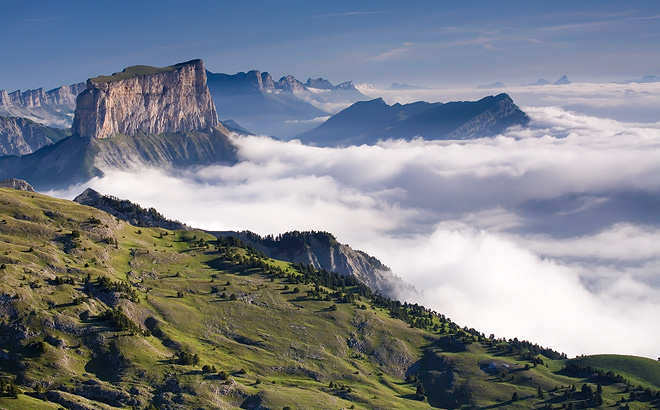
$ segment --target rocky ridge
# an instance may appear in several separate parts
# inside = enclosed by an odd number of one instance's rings
[[[202,60],[193,60],[168,67],[160,68],[141,66],[128,67],[121,72],[112,75],[93,78],[87,81],[87,88],[77,97],[73,131],[75,135],[103,139],[119,134],[134,136],[141,134],[158,134],[173,132],[209,129],[218,125],[218,120],[216,110],[208,90],[206,73]]]
[[[43,124],[64,128],[68,128],[72,121],[77,95],[86,88],[86,84],[84,82],[63,86],[47,91],[42,88],[33,89],[24,91],[18,90],[11,92],[4,90],[0,90],[0,115],[11,116],[24,117]]]
[[[236,232],[232,231],[212,232],[218,236],[233,237],[239,239],[250,246],[262,252],[269,257],[312,266],[317,268],[347,276],[352,276],[375,291],[388,295],[399,295],[403,292],[414,292],[413,288],[398,277],[389,268],[376,258],[362,251],[353,249],[348,245],[339,243],[331,233],[311,231],[306,232],[292,231],[274,237],[270,235],[264,237],[249,231]]]

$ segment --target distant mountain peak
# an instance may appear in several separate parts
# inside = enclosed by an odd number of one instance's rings
[[[564,74],[553,84],[558,85],[566,85],[571,83],[566,74]]]
[[[526,125],[529,121],[528,116],[516,105],[507,93],[484,97],[477,101],[467,101],[440,103],[430,103],[422,101],[402,105],[398,104],[389,105],[381,98],[358,102],[341,111],[316,128],[301,135],[301,139],[309,143],[325,146],[373,144],[380,140],[389,139],[423,137],[429,139],[469,139],[496,135],[509,127]]]

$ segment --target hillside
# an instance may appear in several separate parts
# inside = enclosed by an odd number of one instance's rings
[[[300,138],[303,142],[324,146],[375,144],[378,140],[421,137],[431,140],[438,139],[468,139],[493,136],[512,126],[524,126],[529,122],[529,118],[513,101],[506,93],[485,97],[477,101],[465,101],[442,103],[430,103],[421,101],[403,105],[399,104],[389,105],[381,98],[358,102],[336,114],[316,128],[301,134]]]
[[[637,389],[615,374],[566,376],[565,358],[557,352],[515,339],[507,341],[462,328],[444,316],[415,305],[404,304],[378,296],[354,280],[299,264],[295,265],[266,257],[232,238],[219,240],[202,231],[172,231],[160,228],[136,228],[100,210],[30,192],[0,189],[0,403],[0,408],[185,408],[425,408],[432,406],[450,408],[468,405],[489,408],[528,408],[594,405],[602,398],[608,407],[621,399],[632,409],[657,405],[658,385],[647,390]]]

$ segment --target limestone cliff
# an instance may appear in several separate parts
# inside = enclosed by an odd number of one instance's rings
[[[157,135],[162,133],[210,129],[218,125],[217,113],[207,87],[206,73],[202,60],[194,60],[162,68],[143,66],[133,66],[113,75],[96,77],[87,81],[87,88],[77,98],[75,115],[73,125],[73,133],[80,136],[102,139],[119,134],[131,136],[144,135]]]
[[[51,128],[34,122],[28,119],[15,117],[4,117],[0,116],[0,156],[5,155],[23,155],[31,153],[47,145],[52,144],[64,138],[70,134],[68,131],[59,129]]]

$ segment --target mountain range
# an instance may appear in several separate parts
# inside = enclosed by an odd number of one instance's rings
[[[381,98],[356,103],[333,116],[316,128],[302,134],[299,138],[306,143],[322,146],[373,144],[380,140],[391,138],[409,139],[420,136],[429,139],[469,139],[496,135],[511,126],[524,126],[529,122],[529,118],[513,101],[507,94],[500,94],[475,101],[469,101],[442,103],[430,103],[421,101],[403,105],[399,104],[389,105]]]
[[[168,219],[157,211],[87,189],[72,202],[37,193],[25,179],[41,190],[84,182],[108,168],[129,168],[139,164],[173,168],[222,163],[232,165],[239,160],[231,133],[220,123],[202,60],[193,60],[165,67],[132,66],[111,75],[90,78],[77,96],[71,135],[56,136],[30,121],[10,117],[5,127],[12,149],[37,150],[26,155],[0,156],[0,304],[0,408],[143,409],[230,408],[392,408],[577,408],[626,405],[633,409],[660,406],[660,362],[646,358],[616,355],[582,356],[570,359],[565,354],[531,341],[486,334],[421,305],[395,299],[407,286],[376,258],[340,242],[329,232],[292,232],[266,237],[245,231],[208,232]],[[336,114],[306,138],[308,142],[320,145],[372,143],[382,138],[472,138],[494,135],[508,127],[525,125],[529,120],[505,93],[470,102],[387,104],[381,99],[358,102]],[[227,93],[279,105],[284,99],[266,97],[314,94],[317,105],[343,92],[352,93],[351,84],[334,85],[320,78],[301,83],[290,76],[276,82],[264,73],[252,72],[239,76],[215,77]]]
[[[77,95],[85,89],[86,84],[83,82],[60,87],[47,91],[41,88],[23,91],[17,90],[10,93],[5,90],[0,90],[0,115],[5,116],[28,118],[36,122],[60,128],[67,128],[73,119],[73,112]]]
[[[323,78],[308,79],[304,84],[289,74],[274,82],[269,72],[252,71],[227,74],[207,72],[209,89],[219,112],[223,118],[230,118],[255,133],[287,138],[314,127],[316,121],[354,102],[368,98],[357,90],[350,81],[335,85]]]

